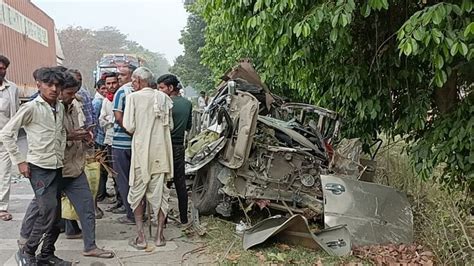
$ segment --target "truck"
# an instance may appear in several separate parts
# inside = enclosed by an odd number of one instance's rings
[[[120,67],[127,65],[132,65],[138,67],[143,64],[143,60],[135,54],[106,53],[97,61],[97,65],[95,70],[93,74],[95,83],[96,82],[101,79],[102,75],[107,72],[117,72]]]

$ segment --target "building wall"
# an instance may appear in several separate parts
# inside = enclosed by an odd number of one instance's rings
[[[28,0],[0,0],[0,54],[7,56],[11,62],[10,66],[7,71],[7,79],[16,83],[21,91],[21,96],[26,97],[33,94],[36,90],[34,80],[32,76],[33,71],[38,68],[44,66],[54,66],[57,64],[56,59],[56,49],[54,27],[54,20]]]

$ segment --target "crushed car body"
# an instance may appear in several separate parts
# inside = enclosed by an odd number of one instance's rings
[[[224,76],[215,96],[203,115],[203,131],[190,140],[186,155],[186,174],[194,176],[192,195],[193,204],[200,214],[206,215],[216,213],[229,217],[236,206],[243,209],[242,200],[249,209],[253,206],[275,210],[302,217],[306,223],[317,222],[328,228],[345,225],[353,240],[345,242],[358,245],[381,243],[408,243],[412,241],[413,233],[413,219],[410,205],[405,195],[392,188],[372,183],[360,181],[367,168],[359,162],[355,162],[355,168],[348,164],[351,171],[342,172],[338,167],[340,160],[334,160],[336,154],[343,157],[334,146],[341,129],[341,118],[336,112],[312,105],[300,103],[284,103],[264,85],[249,62],[242,62]],[[270,220],[273,227],[276,220]]]

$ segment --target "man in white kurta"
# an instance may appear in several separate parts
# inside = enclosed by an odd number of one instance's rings
[[[19,93],[15,84],[5,79],[6,73],[10,63],[9,59],[2,55],[0,55],[0,131],[16,113],[19,107]],[[8,153],[1,141],[0,144],[0,220],[4,221],[8,221],[12,219],[12,215],[8,211],[12,169],[12,163]]]
[[[129,182],[130,188],[128,196],[128,201],[134,213],[138,232],[137,237],[130,241],[130,245],[143,250],[146,246],[146,242],[143,224],[144,206],[143,201],[144,197],[158,216],[158,228],[155,243],[157,247],[165,245],[163,233],[164,224],[168,209],[169,190],[166,186],[167,181],[171,181],[173,174],[173,160],[170,130],[173,125],[171,113],[172,101],[165,93],[149,88],[150,84],[153,80],[153,73],[146,68],[140,67],[133,72],[132,82],[135,92],[127,96],[123,122],[124,127],[128,132],[133,133],[132,144],[132,152]]]

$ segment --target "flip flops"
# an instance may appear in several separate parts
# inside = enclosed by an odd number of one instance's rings
[[[136,238],[131,238],[128,243],[131,247],[133,247],[138,250],[142,250],[146,249],[147,245],[146,243],[144,244],[139,244],[137,243],[138,239],[138,237],[134,237]]]
[[[136,224],[135,221],[131,220],[126,216],[121,216],[123,217],[119,217],[117,220],[117,222],[122,223],[120,224],[130,225],[134,225]]]
[[[115,253],[112,251],[105,250],[103,249],[97,248],[95,249],[87,252],[83,252],[82,255],[86,257],[91,257],[102,258],[106,259],[115,257]]]
[[[114,205],[105,209],[106,212],[111,212],[116,209],[120,207],[121,206]]]
[[[12,220],[12,216],[9,212],[5,211],[0,211],[0,220],[4,221],[8,221]]]

